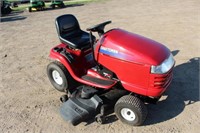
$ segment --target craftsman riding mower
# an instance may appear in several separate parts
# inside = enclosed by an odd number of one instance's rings
[[[147,116],[147,109],[145,104],[150,103],[156,103],[171,83],[172,77],[172,72],[175,62],[169,49],[157,42],[136,34],[120,29],[112,29],[104,33],[104,27],[112,22],[109,21],[87,28],[88,33],[81,30],[77,19],[72,14],[66,14],[56,18],[56,25],[58,36],[61,42],[61,43],[50,50],[50,58],[54,61],[47,66],[47,71],[48,77],[51,83],[57,90],[66,93],[59,99],[63,102],[60,109],[60,112],[63,118],[74,125],[76,125],[82,122],[86,122],[93,117],[98,123],[104,123],[108,110],[113,110],[118,118],[124,123],[134,126],[142,125]],[[99,40],[91,33],[97,32],[99,36]]]
[[[38,0],[30,0],[30,4],[31,4],[28,9],[29,9],[29,12],[32,12],[32,9],[35,9],[37,11],[41,11],[45,9],[45,5],[44,1]]]
[[[65,6],[63,2],[63,0],[52,0],[51,3],[50,8],[51,6],[54,10],[56,7],[62,8],[66,7]]]

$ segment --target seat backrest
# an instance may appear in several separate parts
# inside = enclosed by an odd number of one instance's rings
[[[64,35],[65,37],[69,36],[69,37],[74,35],[78,33],[77,32],[81,31],[80,28],[79,24],[75,16],[74,16],[70,14],[65,14],[67,15],[63,15],[56,18],[56,28],[59,36],[63,36]]]

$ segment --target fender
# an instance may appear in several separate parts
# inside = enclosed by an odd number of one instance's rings
[[[64,65],[67,69],[71,76],[76,80],[78,80],[76,74],[75,75],[74,70],[72,70],[72,66],[71,66],[69,61],[65,59],[65,57],[59,53],[54,51],[54,49],[51,49],[49,57],[54,60],[58,61]]]
[[[75,80],[81,83],[96,87],[100,88],[109,89],[113,87],[116,83],[115,81],[115,83],[111,85],[107,85],[105,86],[92,83],[88,81],[86,81],[82,79],[77,76],[79,74],[74,73],[77,71],[73,70],[73,66],[72,63],[71,63],[66,59],[65,58],[63,55],[58,52],[54,51],[54,47],[53,49],[51,49],[49,57],[54,60],[56,60],[63,64],[67,69],[70,74],[74,79]]]

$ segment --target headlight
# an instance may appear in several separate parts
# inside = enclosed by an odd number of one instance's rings
[[[163,60],[165,61],[160,64],[162,65],[156,66],[151,66],[151,73],[160,74],[162,74],[168,72],[173,66],[175,62],[173,58],[173,56],[171,53],[170,56],[165,60]]]

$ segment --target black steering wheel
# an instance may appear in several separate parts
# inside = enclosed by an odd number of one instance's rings
[[[98,32],[99,35],[102,36],[100,35],[104,34],[104,29],[106,25],[111,23],[111,21],[108,21],[101,23],[94,26],[92,26],[86,29],[87,31],[94,32]]]

